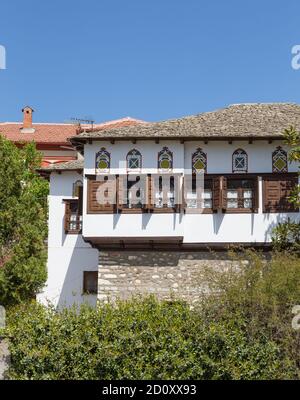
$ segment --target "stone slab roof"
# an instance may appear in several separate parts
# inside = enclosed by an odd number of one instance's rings
[[[292,103],[255,103],[251,104],[235,104],[222,109],[181,118],[148,124],[147,123],[132,126],[106,130],[106,129],[90,132],[84,132],[70,139],[75,146],[83,143],[87,140],[105,139],[150,138],[209,138],[213,139],[224,138],[265,138],[280,137],[284,129],[292,125],[300,131],[300,105]]]

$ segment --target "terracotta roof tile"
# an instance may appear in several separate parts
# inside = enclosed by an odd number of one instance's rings
[[[5,122],[0,124],[0,134],[4,136],[8,139],[14,142],[29,142],[34,141],[40,144],[46,143],[51,144],[69,144],[68,139],[77,135],[80,131],[78,131],[78,125],[72,124],[66,124],[34,123],[32,127],[36,129],[34,133],[21,133],[22,123],[15,123]],[[100,131],[104,129],[108,130],[122,127],[126,127],[143,123],[143,121],[130,118],[121,119],[94,125],[94,130]],[[83,125],[80,132],[85,132],[90,131],[89,126]]]

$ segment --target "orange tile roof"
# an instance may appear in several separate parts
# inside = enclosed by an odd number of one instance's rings
[[[36,129],[34,133],[22,133],[20,129],[23,127],[23,123],[3,122],[5,123],[0,123],[0,134],[4,136],[8,139],[16,143],[23,142],[29,142],[34,141],[39,144],[69,144],[68,138],[75,136],[80,132],[87,131],[91,131],[90,125],[81,125],[80,130],[78,129],[78,125],[73,124],[39,123],[33,123],[32,127]],[[93,129],[98,131],[102,129],[107,129],[118,128],[124,126],[136,125],[145,122],[127,117],[128,118],[121,119],[98,124],[94,124]]]

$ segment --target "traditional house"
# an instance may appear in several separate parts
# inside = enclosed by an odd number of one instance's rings
[[[190,301],[196,300],[200,289],[196,279],[202,266],[207,263],[217,267],[230,262],[225,251],[231,244],[269,249],[273,227],[289,218],[299,221],[299,211],[287,201],[292,189],[298,182],[297,165],[288,161],[288,149],[283,140],[282,131],[292,125],[300,130],[300,105],[278,103],[272,104],[236,104],[220,110],[163,122],[84,132],[69,139],[74,147],[85,159],[53,165],[41,171],[50,175],[48,261],[48,279],[46,287],[39,297],[42,302],[50,301],[60,306],[87,301],[94,304],[99,300],[118,297],[125,298],[136,293],[154,293],[164,298],[174,293]]]

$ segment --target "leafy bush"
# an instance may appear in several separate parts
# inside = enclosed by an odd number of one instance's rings
[[[275,250],[280,251],[287,250],[296,252],[300,253],[300,222],[294,222],[289,219],[283,223],[279,223],[273,230],[272,242]]]
[[[64,309],[60,311],[34,303],[27,306],[19,306],[9,311],[7,333],[11,338],[10,348],[12,357],[11,378],[18,379],[291,379],[300,377],[300,354],[299,333],[291,329],[291,309],[300,299],[300,270],[299,259],[281,254],[268,261],[255,253],[249,251],[246,255],[248,262],[237,260],[229,270],[204,269],[201,279],[206,281],[211,290],[194,309],[181,301],[158,301],[154,297],[134,298],[129,301],[119,301],[115,304],[99,304],[96,309],[85,305],[80,308]]]
[[[34,143],[28,144],[20,149],[0,135],[0,156],[1,160],[0,167],[0,303],[5,306],[19,303],[33,297],[42,287],[46,279],[46,255],[44,242],[47,235],[47,205],[48,183],[34,172],[41,162],[41,154],[37,152]]]

